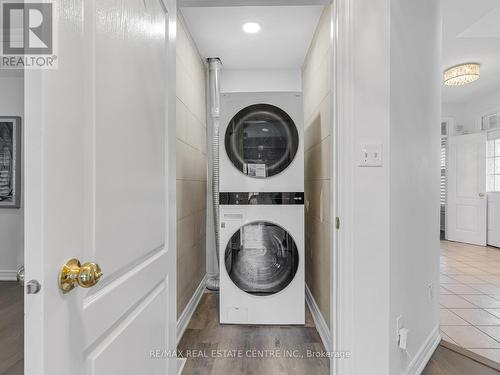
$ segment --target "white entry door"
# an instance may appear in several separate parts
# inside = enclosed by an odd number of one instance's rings
[[[481,133],[467,135],[448,137],[448,188],[447,211],[447,240],[454,241],[486,246],[487,226],[486,170],[486,135]]]
[[[175,374],[175,360],[149,358],[152,350],[175,349],[175,288],[175,73],[175,31],[175,0],[149,0],[133,1],[111,0],[56,0],[58,70],[26,71],[25,186],[26,282],[37,280],[41,286],[39,293],[25,295],[25,320],[26,334],[25,365],[26,375],[99,375]],[[104,276],[90,289],[78,286],[66,294],[59,288],[60,267],[71,258],[99,264]],[[92,274],[81,273],[80,282],[91,282]]]

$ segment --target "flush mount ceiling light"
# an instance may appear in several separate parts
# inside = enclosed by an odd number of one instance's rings
[[[250,33],[253,34],[259,32],[261,28],[260,24],[259,24],[255,22],[248,22],[244,24],[243,24],[242,28],[246,33]]]
[[[448,86],[458,86],[467,84],[472,82],[478,79],[480,75],[479,63],[467,63],[465,64],[461,64],[447,69],[444,73],[444,84]]]

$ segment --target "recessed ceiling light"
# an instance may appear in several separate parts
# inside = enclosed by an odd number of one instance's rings
[[[478,79],[480,75],[480,68],[479,64],[475,63],[468,63],[455,66],[445,70],[444,75],[444,84],[448,86],[458,86],[467,84],[472,82]]]
[[[243,30],[247,33],[251,33],[251,34],[259,32],[261,28],[260,24],[253,22],[249,22],[247,23],[246,23],[242,26]]]

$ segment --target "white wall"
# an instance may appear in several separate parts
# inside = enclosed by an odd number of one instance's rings
[[[500,111],[500,90],[495,90],[459,103],[443,103],[442,112],[442,116],[453,118],[455,127],[460,124],[465,131],[472,133],[481,131],[481,116],[497,111]]]
[[[353,94],[352,126],[346,137],[351,137],[349,146],[343,146],[344,139],[340,139],[340,152],[352,150],[354,161],[340,178],[352,179],[350,221],[353,227],[348,241],[353,263],[353,308],[352,363],[354,375],[383,374],[397,375],[410,373],[418,361],[422,361],[423,348],[434,339],[438,339],[438,311],[436,298],[439,294],[438,274],[439,258],[439,187],[440,51],[439,3],[432,0],[353,0],[351,9],[353,32],[351,37],[352,81],[347,82]],[[383,167],[359,168],[360,143],[382,143],[383,151]],[[403,316],[404,326],[409,329],[408,354],[398,349],[396,319],[399,314]],[[427,302],[427,286],[434,282],[435,296],[432,302]]]
[[[226,70],[222,65],[221,80],[221,92],[267,92],[271,91],[278,92],[298,92],[302,91],[301,82],[301,69],[267,70]]]
[[[353,217],[352,252],[354,269],[353,276],[353,317],[354,325],[352,355],[355,375],[375,374],[389,374],[389,344],[388,340],[389,324],[389,263],[389,166],[387,162],[389,154],[389,79],[390,75],[389,54],[389,23],[388,19],[390,0],[354,0],[353,5],[351,22],[354,28],[352,39],[353,109],[352,146],[354,150],[354,157],[358,158],[359,144],[363,142],[378,142],[383,144],[385,163],[383,167],[373,168],[359,168],[355,159],[352,172],[353,187],[352,192],[353,205],[352,212]]]
[[[0,208],[0,280],[15,280],[16,271],[23,263],[24,236],[23,229],[24,220],[23,215],[23,200],[21,195],[21,208],[17,209],[9,208]],[[23,121],[24,109],[24,80],[21,72],[5,71],[0,71],[0,116],[21,116]],[[24,124],[22,120],[22,133]],[[22,186],[24,178],[22,178]]]
[[[390,130],[390,312],[389,331],[390,353],[390,374],[406,374],[412,360],[425,351],[427,345],[435,342],[438,332],[439,262],[440,249],[439,238],[440,132],[439,128],[441,113],[440,75],[441,59],[441,30],[439,2],[432,0],[391,0],[391,25]],[[403,316],[403,325],[409,329],[408,352],[410,357],[398,347],[396,333],[396,320],[398,316]],[[434,294],[433,301],[428,298],[428,285],[433,284]]]

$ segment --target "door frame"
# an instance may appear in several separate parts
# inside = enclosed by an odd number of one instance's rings
[[[331,210],[333,219],[331,224],[332,242],[332,254],[330,267],[331,273],[331,284],[330,315],[332,338],[331,348],[335,352],[352,350],[354,346],[353,336],[354,330],[354,302],[353,298],[354,284],[353,276],[354,272],[353,247],[353,217],[354,199],[352,191],[354,184],[352,166],[355,160],[353,146],[354,130],[353,115],[353,63],[352,59],[354,47],[352,37],[354,29],[352,18],[352,0],[332,0],[331,14],[332,73],[331,77],[333,108],[332,134],[334,138],[332,145],[331,175],[333,180],[331,187]],[[348,375],[354,372],[353,360],[338,360],[332,359],[330,363],[330,374],[335,375]],[[337,230],[337,217],[340,225]]]
[[[165,178],[167,179],[165,184],[166,224],[165,232],[166,236],[165,246],[173,253],[173,258],[177,261],[176,214],[176,114],[176,58],[177,0],[161,0],[166,8],[167,14],[167,32],[168,36],[166,52],[167,54],[167,88],[166,117],[167,121],[165,134],[166,138],[165,144],[166,148]],[[177,334],[177,267],[174,266],[168,283],[169,287],[168,316],[172,318],[168,330],[173,333],[173,342],[169,343],[169,349],[176,350],[178,341]],[[173,374],[177,374],[177,360],[170,360],[169,369],[169,373]]]
[[[29,79],[24,78],[24,129],[23,134],[24,150],[24,239],[24,259],[26,270],[26,280],[35,279],[43,279],[43,266],[44,255],[42,251],[28,253],[28,249],[40,248],[44,234],[39,230],[27,232],[26,228],[43,228],[41,223],[43,210],[41,201],[43,174],[42,162],[43,152],[42,144],[43,136],[40,132],[41,125],[40,121],[43,105],[42,88],[44,84],[44,77],[47,72],[43,70],[31,70]],[[176,260],[176,119],[176,40],[177,0],[160,0],[166,11],[166,18],[167,36],[165,52],[167,53],[167,78],[165,84],[167,88],[167,95],[165,103],[166,118],[165,145],[165,208],[166,212],[165,229],[166,240],[165,244]],[[42,355],[43,335],[48,333],[43,331],[43,305],[41,300],[26,302],[36,297],[24,293],[24,373],[38,374],[42,371],[44,359]],[[176,313],[177,301],[176,288],[176,266],[169,277],[167,315],[174,318],[169,323],[168,330],[173,333],[167,338],[174,341],[168,343],[169,349],[176,350],[177,346]],[[169,360],[169,373],[177,374],[177,360]],[[29,305],[30,309],[25,308]]]
[[[352,57],[354,49],[352,38],[354,27],[352,19],[353,0],[196,0],[179,0],[179,6],[185,7],[206,6],[312,5],[331,5],[331,35],[330,39],[332,68],[331,72],[332,104],[333,112],[331,130],[333,136],[330,171],[333,181],[330,188],[332,218],[341,218],[341,229],[337,231],[335,219],[331,224],[331,245],[332,253],[330,265],[330,288],[331,292],[330,305],[331,336],[330,348],[334,351],[351,351],[354,343],[352,339],[354,331],[353,304],[352,294],[354,289],[353,270],[353,219],[352,215],[354,204],[352,190],[354,185],[352,165],[355,159],[353,144],[354,135],[353,130],[353,76],[352,72],[353,64]],[[354,372],[353,360],[330,360],[330,373],[336,375],[348,375]]]

